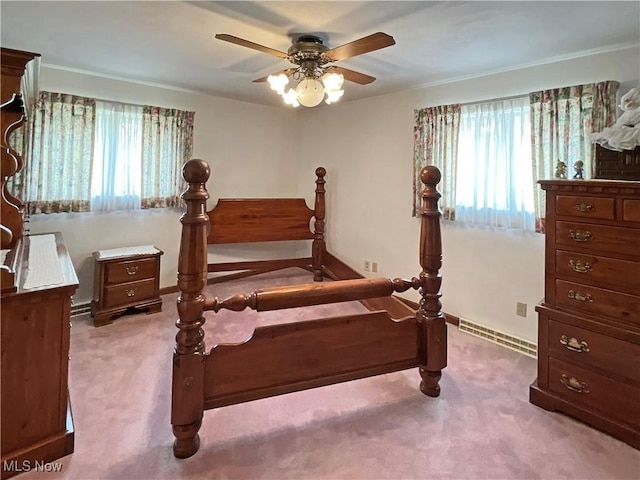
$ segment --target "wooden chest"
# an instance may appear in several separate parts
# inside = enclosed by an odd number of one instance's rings
[[[539,315],[538,348],[538,378],[529,391],[531,402],[544,408],[569,414],[640,449],[640,182],[595,180],[591,181],[550,180],[539,182],[546,193],[545,299],[536,309]]]
[[[95,276],[94,299],[92,303],[92,312],[95,327],[111,323],[116,317],[128,313],[134,313],[144,310],[148,313],[161,311],[162,301],[159,295],[160,256],[164,253],[151,245],[144,247],[130,247],[118,249],[98,251],[93,254],[96,263]]]
[[[599,145],[596,145],[595,164],[593,178],[600,179],[640,180],[640,146],[632,150],[618,151],[609,150]]]

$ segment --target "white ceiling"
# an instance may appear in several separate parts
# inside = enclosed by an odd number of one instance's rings
[[[135,1],[12,2],[2,0],[0,4],[1,46],[42,53],[42,64],[157,85],[163,85],[256,103],[280,105],[282,100],[263,83],[251,83],[255,79],[290,66],[288,61],[213,38],[216,33],[225,33],[286,52],[297,33],[318,34],[331,49],[381,30],[394,37],[397,45],[339,62],[340,66],[378,77],[374,83],[364,86],[348,83],[343,101],[390,93],[562,59],[640,44],[640,1],[586,1],[355,1],[321,2],[255,1],[251,2]]]

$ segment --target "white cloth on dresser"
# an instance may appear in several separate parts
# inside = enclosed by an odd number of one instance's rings
[[[64,280],[57,251],[55,235],[51,234],[35,235],[29,237],[28,264],[27,262],[26,278],[22,289],[30,289],[61,284]]]
[[[102,250],[97,252],[97,258],[101,259],[118,258],[116,257],[128,256],[145,255],[156,254],[159,250],[155,246],[151,245],[144,246],[124,247],[114,249],[106,250]]]

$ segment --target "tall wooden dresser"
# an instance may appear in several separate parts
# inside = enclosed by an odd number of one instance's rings
[[[70,338],[70,318],[71,298],[78,286],[78,281],[70,258],[60,233],[24,236],[23,220],[24,207],[20,199],[10,195],[8,181],[26,166],[17,151],[9,144],[11,133],[25,123],[26,115],[24,93],[21,80],[29,63],[40,55],[34,53],[2,48],[0,61],[2,72],[0,87],[1,101],[1,126],[0,130],[1,152],[0,237],[2,256],[0,266],[1,408],[1,479],[29,470],[36,470],[45,464],[74,451],[74,432],[68,392],[68,361]]]
[[[36,470],[39,464],[46,463],[74,452],[74,430],[68,391],[68,369],[70,342],[70,322],[71,298],[78,286],[78,280],[61,235],[55,233],[25,237],[23,250],[17,270],[18,281],[16,292],[2,292],[1,331],[1,426],[2,480],[25,470]],[[57,267],[57,279],[52,279],[52,264]],[[51,279],[39,281],[47,276]]]
[[[640,449],[640,182],[599,180],[544,180],[539,183],[546,192],[545,288],[545,299],[536,308],[539,316],[538,337],[538,378],[530,387],[530,402],[543,408],[562,412],[604,431]]]

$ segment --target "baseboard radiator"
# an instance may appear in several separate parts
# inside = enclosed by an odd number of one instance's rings
[[[71,309],[71,317],[81,315],[88,313],[90,313],[91,309],[91,304],[89,303],[84,303],[82,304],[72,304]]]
[[[466,319],[460,318],[458,326],[459,330],[481,338],[534,358],[537,358],[537,345],[531,342],[487,327],[470,321]]]

